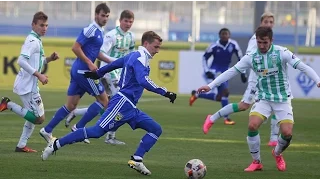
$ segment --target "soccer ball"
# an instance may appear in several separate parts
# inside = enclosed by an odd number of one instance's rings
[[[189,161],[188,161],[185,166],[184,169],[186,176],[190,179],[201,179],[205,177],[207,170],[205,165],[201,160],[197,159],[193,159]]]

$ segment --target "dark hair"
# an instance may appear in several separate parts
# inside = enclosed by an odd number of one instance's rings
[[[131,19],[132,17],[134,20],[134,13],[132,11],[128,10],[124,10],[124,12],[123,10],[120,16],[120,21],[125,18]]]
[[[148,31],[144,33],[143,33],[141,42],[142,44],[143,45],[146,40],[148,43],[152,43],[155,39],[158,39],[160,43],[161,41],[162,43],[162,39],[159,35],[152,31]]]
[[[228,28],[223,28],[221,29],[220,29],[219,34],[220,36],[222,32],[227,31],[230,35],[230,32]]]
[[[110,13],[110,8],[105,4],[107,3],[100,3],[100,4],[96,6],[95,13],[95,14],[99,14],[101,10],[105,13]]]
[[[35,13],[33,17],[32,23],[36,24],[38,20],[40,20],[47,21],[48,19],[48,17],[44,12],[40,11],[36,13]]]
[[[258,27],[255,32],[257,38],[258,37],[261,39],[267,36],[268,37],[271,39],[273,39],[273,32],[271,28],[269,27],[264,27],[260,26],[262,27]]]

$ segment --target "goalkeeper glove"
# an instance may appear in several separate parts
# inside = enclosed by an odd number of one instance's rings
[[[245,73],[241,73],[241,79],[243,83],[246,83],[247,82],[247,78]]]
[[[98,72],[93,72],[87,71],[89,72],[85,72],[84,76],[87,78],[93,79],[97,80],[95,79],[100,79],[100,76],[96,73]]]
[[[171,103],[175,103],[174,102],[177,96],[175,93],[171,92],[167,92],[162,96],[169,98]]]
[[[208,70],[205,74],[208,79],[210,79],[214,80],[215,79],[215,75],[211,72],[209,71]]]

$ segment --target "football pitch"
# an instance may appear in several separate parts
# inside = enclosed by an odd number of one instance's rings
[[[261,144],[261,154],[264,167],[263,171],[250,173],[242,171],[251,163],[251,158],[246,141],[248,116],[248,111],[235,114],[230,117],[237,122],[235,126],[224,125],[222,119],[214,125],[208,135],[202,134],[202,124],[207,114],[217,111],[220,107],[220,103],[198,99],[192,108],[188,104],[188,96],[178,96],[175,104],[171,104],[166,98],[148,93],[142,97],[138,107],[152,117],[162,125],[163,133],[154,147],[145,155],[144,162],[148,169],[152,172],[152,176],[144,176],[127,167],[127,162],[135,150],[141,138],[146,133],[142,130],[132,131],[128,125],[122,126],[117,132],[117,138],[128,143],[124,146],[112,146],[104,143],[104,137],[97,139],[91,139],[91,144],[78,143],[66,146],[53,155],[46,161],[42,161],[40,157],[42,151],[46,144],[39,134],[40,128],[47,124],[57,109],[65,103],[66,97],[65,92],[59,91],[54,92],[42,91],[42,95],[46,111],[46,120],[44,125],[37,125],[27,145],[39,151],[36,153],[15,153],[14,150],[20,136],[24,122],[20,117],[8,111],[0,112],[0,179],[34,179],[38,178],[45,179],[75,178],[88,179],[138,179],[142,178],[163,179],[185,179],[184,166],[187,161],[194,158],[201,159],[207,166],[207,174],[205,178],[214,179],[229,179],[233,178],[240,179],[306,179],[311,178],[315,179],[320,177],[319,165],[320,157],[319,129],[320,127],[318,107],[320,101],[314,100],[293,100],[293,105],[295,120],[293,140],[291,145],[284,154],[287,165],[287,172],[278,172],[271,152],[271,148],[267,146],[270,130],[270,122],[260,127]],[[69,128],[64,128],[64,120],[53,131],[53,136],[60,137],[70,132]],[[0,96],[9,96],[11,100],[21,104],[19,97],[13,94],[11,90],[0,90]],[[87,106],[93,99],[87,95],[81,100],[81,106]],[[234,96],[230,98],[230,102],[238,102],[241,98]],[[98,117],[88,124],[93,126]],[[79,120],[78,116],[72,123]]]

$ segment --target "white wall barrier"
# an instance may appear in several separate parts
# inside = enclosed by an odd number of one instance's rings
[[[190,94],[191,91],[201,86],[208,84],[203,77],[204,70],[202,64],[202,57],[204,52],[200,51],[180,51],[179,58],[179,75],[178,88],[178,92],[182,94]],[[291,87],[294,98],[320,98],[320,89],[316,88],[316,83],[311,80],[308,76],[298,70],[294,69],[289,65],[288,71],[290,82]],[[297,55],[303,62],[307,64],[311,67],[320,75],[320,56],[314,55]]]

